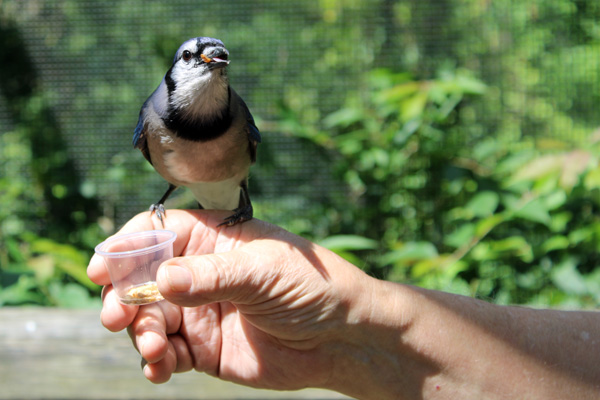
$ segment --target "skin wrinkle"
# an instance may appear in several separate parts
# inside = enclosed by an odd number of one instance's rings
[[[240,282],[244,282],[244,284],[240,286],[245,290],[238,290],[236,298],[231,298],[230,300],[239,304],[251,302],[264,296],[268,288],[275,287],[278,283],[272,279],[270,274],[265,283],[261,285],[259,285],[262,270],[260,268],[246,269],[242,270],[234,265],[228,264],[229,266],[224,269],[233,271],[232,275],[232,281]],[[235,264],[256,266],[256,262],[244,260],[250,255],[242,250],[235,255],[239,256],[235,259]],[[225,259],[222,260],[225,264]]]
[[[270,313],[272,319],[286,319],[293,315],[292,320],[296,323],[303,321],[302,325],[309,326],[318,320],[324,320],[329,317],[329,313],[324,313],[325,309],[320,304],[327,303],[311,297],[311,291],[306,292],[306,288],[301,286],[290,288],[288,282],[292,282],[296,281],[305,282],[310,276],[292,276],[299,270],[293,266],[297,263],[296,257],[285,260],[284,264],[279,263],[277,257],[273,260],[262,261],[264,265],[268,265],[271,270],[275,266],[280,270],[289,272],[285,276],[290,279],[284,282],[278,281],[269,283],[275,283],[275,288],[271,285],[263,285],[263,289],[270,300],[262,303],[253,301],[252,311],[239,308],[247,314],[259,316],[264,313]],[[316,305],[309,310],[304,311],[299,314],[297,310],[302,308],[303,304],[310,304],[315,303]],[[283,313],[278,317],[276,314],[278,309],[284,309],[289,308],[290,304],[294,308]],[[273,294],[273,290],[280,291],[282,295]],[[332,305],[329,309],[334,310],[338,307]],[[296,341],[293,347],[297,347],[300,343]],[[294,252],[301,258],[299,250]],[[306,342],[299,347],[306,348]],[[280,276],[275,271],[272,276]],[[257,297],[261,297],[263,293],[259,293]],[[309,338],[306,340],[314,340],[314,338]],[[319,297],[323,299],[324,295]],[[271,292],[267,292],[270,288]]]
[[[251,303],[265,296],[265,294],[277,286],[277,283],[274,279],[274,274],[267,275],[265,280],[261,283],[261,281],[264,275],[264,266],[260,265],[255,257],[241,248],[239,252],[237,252],[236,264],[243,265],[250,265],[252,268],[245,269],[243,275],[241,269],[234,266],[235,271],[240,278],[243,278],[238,282],[245,282],[242,286],[246,291],[239,291],[239,298],[236,303],[242,304],[247,303]]]
[[[278,313],[279,308],[282,310],[289,309],[290,305],[294,307],[286,313],[282,313],[281,318],[285,318],[285,314],[292,314],[297,313],[297,309],[301,309],[304,304],[312,304],[310,303],[321,304],[325,301],[314,301],[318,298],[322,299],[326,296],[318,296],[314,298],[311,292],[307,292],[305,288],[299,287],[289,289],[287,282],[280,286],[279,282],[271,282],[276,287],[267,286],[267,288],[263,286],[265,293],[258,293],[257,298],[265,296],[270,300],[262,302],[255,301],[251,302],[252,306],[249,310],[243,308],[245,313],[258,316],[267,313],[271,314]],[[325,309],[320,306],[312,307],[307,311],[302,314],[297,314],[297,317],[301,317],[304,313],[309,314],[322,313]],[[275,290],[282,293],[279,295],[271,293]],[[302,294],[298,292],[306,292]]]
[[[310,325],[311,322],[322,321],[326,320],[330,317],[324,313],[324,309],[321,305],[325,302],[315,302],[307,299],[306,302],[294,301],[290,302],[293,308],[290,310],[278,313],[281,319],[290,319],[295,324],[302,326]],[[310,304],[315,304],[306,310],[303,310],[303,303]],[[314,297],[323,299],[325,295]]]
[[[216,232],[216,237],[214,243],[215,254],[223,251],[222,249],[226,249],[225,251],[230,251],[246,245],[246,243],[239,240],[241,231],[238,226],[228,227],[222,228]],[[202,229],[204,227],[198,227],[198,229]]]
[[[295,332],[298,328],[315,326],[315,322],[327,319],[331,317],[331,313],[325,313],[324,308],[320,304],[307,310],[303,311],[302,305],[298,305],[287,311],[277,314],[277,309],[285,310],[290,303],[281,304],[280,298],[269,295],[272,300],[262,303],[266,305],[274,303],[275,307],[262,307],[259,312],[247,310],[245,307],[237,306],[247,316],[255,316],[258,318],[265,314],[269,315],[269,320],[273,321],[290,319],[293,323]],[[312,344],[323,329],[321,328],[311,333],[301,340],[292,340],[288,341],[283,338],[280,342],[291,346],[297,349],[311,349],[315,346]],[[299,296],[299,299],[308,303],[315,303],[314,299],[310,300],[307,296]],[[296,303],[294,296],[290,297],[291,303]],[[253,324],[254,318],[249,318],[248,322]],[[331,310],[338,310],[337,306],[332,306]],[[295,334],[291,331],[290,336]],[[283,288],[285,294],[286,288]],[[323,299],[324,295],[319,297]],[[256,308],[253,305],[252,309]]]
[[[199,250],[204,248],[217,241],[213,234],[211,230],[202,229],[200,224],[196,224],[190,233],[188,240],[186,240],[187,246],[181,254],[196,254]]]
[[[195,370],[207,373],[214,376],[218,374],[219,368],[218,364],[215,369],[209,368],[196,357],[195,354],[205,355],[209,354],[218,360],[221,359],[222,344],[221,321],[221,308],[218,304],[213,306],[200,309],[184,308],[184,316],[186,323],[180,330],[182,335],[186,338],[192,349],[201,348],[200,352],[192,352],[192,362]],[[197,326],[207,325],[212,334],[209,340],[204,340],[188,332],[197,330]]]
[[[246,270],[246,274],[243,281],[248,283],[243,287],[247,287],[247,292],[238,294],[245,300],[238,304],[243,305],[244,303],[255,304],[263,304],[258,300],[264,297],[268,298],[268,294],[280,287],[280,282],[274,278],[279,274],[275,273],[269,274],[264,277],[264,268],[273,269],[274,262],[263,262],[259,264],[253,255],[245,250],[243,247],[238,253],[238,257],[243,255],[252,261],[240,260],[240,263],[254,266],[254,268]],[[235,271],[239,271],[239,268],[235,268]],[[262,282],[259,286],[256,284]],[[272,301],[276,301],[276,299],[272,299]]]
[[[225,312],[226,317],[222,321],[223,324],[232,324],[236,326],[224,331],[222,343],[227,343],[227,348],[222,348],[221,354],[227,355],[229,353],[236,354],[236,352],[244,355],[249,359],[253,360],[255,367],[258,367],[259,363],[256,355],[256,351],[250,351],[249,347],[240,345],[241,342],[238,338],[239,332],[243,329],[245,321],[236,317],[232,310],[236,308],[230,303],[222,304],[223,307],[231,309],[229,313]],[[231,371],[224,371],[219,368],[219,376],[227,379],[228,375]],[[244,374],[249,377],[248,373],[244,370]],[[259,377],[255,375],[254,379],[258,379]],[[239,330],[234,328],[239,326]]]
[[[280,364],[266,366],[262,366],[262,358],[265,352],[277,354],[273,357],[284,360],[293,360],[294,363],[303,363],[305,358],[311,359],[303,352],[287,348],[280,344],[282,343],[265,333],[248,329],[252,325],[245,320],[239,320],[240,326],[247,334],[253,338],[252,352],[250,354],[251,359],[256,363],[257,372],[249,375],[245,374],[246,378],[251,380],[250,386],[259,385],[264,388],[264,384],[260,383],[264,378],[271,382],[266,388],[277,389],[284,382],[278,378],[285,377],[289,372],[288,364],[284,362]],[[296,385],[296,389],[300,389],[311,385],[305,382],[304,384]],[[242,350],[246,354],[248,350],[245,346],[240,347],[236,339],[237,348]],[[296,381],[301,382],[300,377]]]
[[[296,256],[294,259],[284,258],[283,263],[266,262],[272,268],[273,264],[277,265],[278,270],[288,272],[283,276],[287,277],[284,283],[280,289],[283,293],[283,296],[276,296],[280,301],[282,308],[286,305],[292,305],[296,307],[313,302],[311,295],[315,291],[308,288],[303,285],[289,288],[289,284],[292,282],[309,282],[311,277],[309,271],[304,272],[294,267],[301,261],[301,256]],[[271,298],[274,295],[269,294]],[[288,297],[290,301],[287,300]]]
[[[229,286],[228,280],[228,276],[226,271],[233,271],[230,264],[228,262],[227,258],[222,257],[218,252],[212,256],[205,259],[208,263],[212,269],[215,274],[213,281],[210,283],[215,286],[207,289],[211,292],[221,292],[225,288]]]
[[[298,304],[296,308],[301,307],[301,304],[315,302],[310,297],[310,292],[303,295],[297,295],[297,291],[304,291],[304,288],[292,288],[290,293],[287,282],[276,281],[267,279],[260,289],[254,291],[255,297],[250,297],[250,303],[253,304],[252,310],[252,314],[259,318],[263,314],[269,311],[274,313],[278,308],[285,309],[290,302]],[[315,320],[314,316],[317,311],[310,311],[299,314],[295,311],[289,311],[290,314],[296,313],[295,320],[301,321],[306,315],[311,317],[306,319],[307,325],[311,320]],[[268,260],[263,262],[263,265],[268,265],[271,270],[274,265],[278,265],[277,261],[270,261]],[[271,299],[263,303],[255,301],[264,296]],[[279,296],[272,294],[272,291],[280,291],[284,297]],[[255,274],[250,273],[246,279],[252,280],[252,278]],[[239,294],[248,301],[248,295]],[[242,310],[245,308],[240,304],[237,306]],[[277,272],[268,276],[278,276]],[[245,265],[256,265],[251,262]],[[280,318],[285,318],[285,314],[282,314]],[[289,281],[295,281],[294,276]],[[241,253],[245,253],[242,248]],[[252,323],[252,318],[248,322]],[[288,266],[278,267],[285,268]],[[322,310],[321,306],[318,311]],[[250,286],[253,287],[252,283]]]

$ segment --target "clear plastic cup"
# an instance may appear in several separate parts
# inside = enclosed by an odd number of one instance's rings
[[[173,243],[177,236],[175,232],[164,230],[152,230],[122,235],[110,238],[96,246],[95,253],[102,256],[108,270],[113,287],[117,294],[121,303],[131,305],[139,305],[148,304],[163,300],[162,296],[158,290],[156,283],[157,270],[161,263],[173,257]]]

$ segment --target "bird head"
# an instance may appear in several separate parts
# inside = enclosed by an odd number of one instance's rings
[[[172,66],[165,77],[172,109],[176,109],[185,112],[186,110],[193,114],[202,113],[211,114],[226,105],[228,93],[228,80],[225,67],[229,64],[229,53],[222,41],[207,37],[200,37],[187,40],[182,44],[175,54]]]
[[[219,70],[225,67],[229,64],[229,54],[222,41],[213,38],[205,37],[199,37],[188,40],[182,44],[176,53],[173,62],[173,67],[179,70],[186,71],[192,71],[198,74],[204,74],[209,73],[214,70]]]

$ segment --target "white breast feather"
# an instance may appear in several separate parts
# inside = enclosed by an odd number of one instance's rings
[[[206,209],[214,209],[233,210],[239,206],[240,193],[241,189],[240,187],[241,177],[235,177],[219,182],[204,182],[196,183],[190,186],[189,187],[197,201]]]
[[[182,71],[178,69],[174,69],[171,76],[176,83],[175,91],[171,95],[171,102],[173,107],[184,111],[184,115],[190,118],[194,118],[198,115],[205,117],[221,114],[227,107],[228,98],[227,81],[225,77],[218,73],[213,73],[201,75],[196,74],[192,74],[188,71]]]

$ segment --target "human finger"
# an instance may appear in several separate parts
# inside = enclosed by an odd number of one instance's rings
[[[164,301],[140,307],[134,321],[129,325],[128,330],[134,344],[144,359],[150,363],[154,363],[160,360],[165,356],[168,346],[168,339],[166,335],[177,332],[181,324],[181,313],[179,307],[165,301]]]
[[[168,342],[165,354],[161,359],[155,362],[149,362],[143,367],[143,372],[146,378],[153,383],[158,384],[167,382],[176,370],[177,366],[177,355],[172,343]]]
[[[125,305],[119,302],[118,297],[112,286],[108,285],[103,288],[102,296],[103,298],[103,307],[100,315],[101,323],[109,330],[113,332],[117,332],[126,328],[134,319],[137,313],[139,306]]]
[[[165,262],[160,266],[157,275],[157,284],[160,291],[166,299],[179,305],[187,307],[199,306],[215,302],[230,301],[236,301],[244,302],[243,296],[248,295],[255,296],[257,290],[263,283],[261,279],[257,277],[252,267],[252,262],[247,260],[239,250],[229,252],[196,256],[190,256],[175,258]]]

